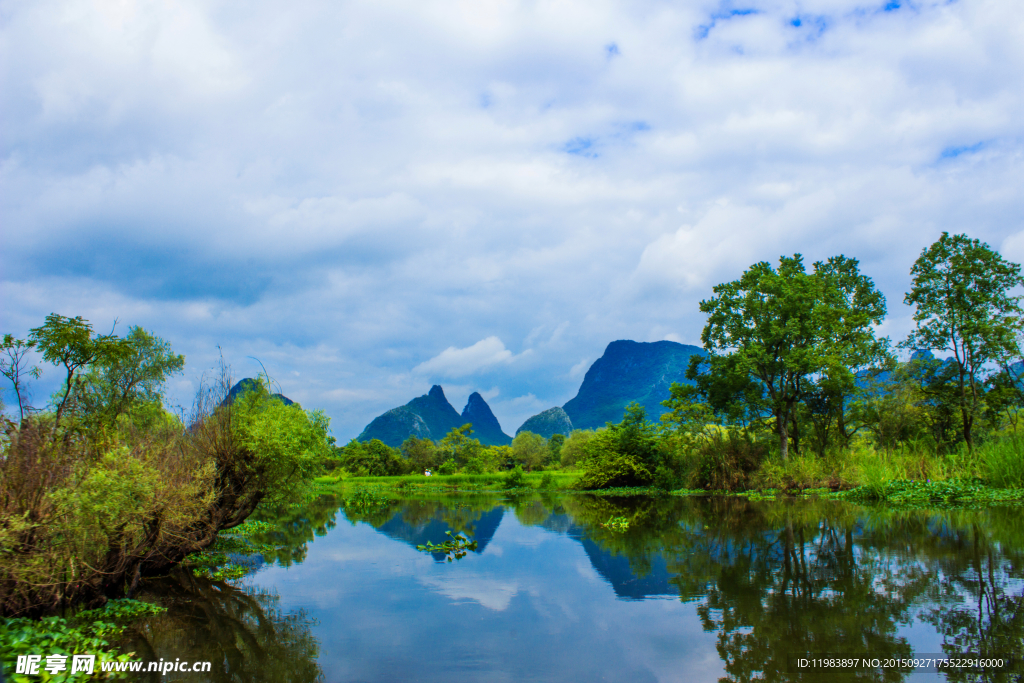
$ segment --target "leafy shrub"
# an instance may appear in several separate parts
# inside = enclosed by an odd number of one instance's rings
[[[438,474],[445,475],[451,475],[456,473],[457,467],[454,459],[448,457],[438,468]]]
[[[696,487],[712,490],[740,491],[748,488],[752,474],[758,467],[764,458],[767,450],[764,445],[733,434],[706,442],[701,448],[696,468],[693,474],[693,483]]]
[[[132,655],[117,653],[106,639],[121,634],[128,622],[136,619],[165,612],[165,608],[133,600],[109,601],[103,608],[82,611],[69,619],[53,616],[37,620],[25,618],[16,618],[0,621],[0,667],[13,667],[18,655],[45,654],[60,654],[68,656],[76,654],[97,654],[95,670],[99,672],[103,661],[128,661]],[[50,677],[48,673],[44,678],[54,682],[76,680],[81,677],[66,672]],[[11,668],[5,668],[4,672],[10,677],[15,673]]]
[[[577,488],[585,490],[592,489],[601,489],[615,487],[627,487],[648,486],[653,482],[654,478],[651,472],[633,456],[616,453],[611,453],[602,457],[588,460],[583,475],[577,483]]]
[[[637,403],[628,405],[622,422],[608,425],[606,429],[597,431],[587,442],[583,449],[585,456],[583,463],[584,474],[577,483],[577,487],[583,489],[600,489],[612,487],[635,487],[650,486],[654,480],[654,474],[659,466],[665,466],[667,461],[666,454],[660,449],[654,426],[647,421],[644,408]],[[563,449],[569,446],[569,441]]]
[[[547,441],[541,436],[525,430],[516,435],[512,443],[514,461],[529,471],[539,470],[551,459],[551,451]]]
[[[517,465],[505,476],[503,483],[502,484],[503,489],[507,490],[526,487],[526,482],[525,475],[521,466]]]
[[[218,531],[240,525],[260,503],[293,499],[319,470],[327,450],[327,417],[272,398],[262,382],[230,404],[200,413],[187,430],[180,422],[156,421],[144,432],[130,429],[81,433],[54,427],[55,419],[27,419],[18,426],[9,426],[0,465],[0,545],[8,552],[0,553],[0,612],[18,616],[50,614],[81,602],[94,604],[125,592],[131,595],[143,574],[161,571],[215,542]]]
[[[654,487],[667,491],[677,489],[680,483],[680,478],[677,472],[664,465],[659,465],[655,471],[652,483]]]

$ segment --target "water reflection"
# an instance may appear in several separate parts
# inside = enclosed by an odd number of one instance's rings
[[[145,662],[163,660],[209,661],[212,665],[211,673],[147,673],[136,678],[145,681],[184,681],[220,683],[237,683],[253,681],[274,681],[282,683],[311,683],[324,680],[317,661],[319,646],[309,629],[313,622],[302,609],[284,614],[278,605],[279,597],[272,592],[258,587],[240,587],[193,576],[183,570],[170,576],[148,581],[144,598],[155,598],[168,609],[166,613],[147,619],[131,634],[127,647]]]
[[[451,680],[717,680],[896,681],[921,678],[905,669],[798,672],[792,668],[796,656],[838,653],[883,657],[945,652],[1021,657],[1024,640],[1024,532],[1020,510],[999,508],[932,513],[884,511],[829,501],[752,502],[739,498],[622,498],[538,495],[509,498],[480,494],[463,497],[393,499],[369,513],[341,512],[350,524],[337,524],[333,500],[293,516],[279,541],[294,543],[258,574],[249,596],[262,606],[260,586],[278,591],[282,602],[264,605],[262,619],[273,623],[258,651],[297,662],[287,676],[229,680],[315,680],[321,669],[326,681]],[[192,617],[169,614],[179,639],[210,610],[214,621],[249,604],[236,597],[223,607],[225,589],[182,588],[180,610],[200,610]],[[449,566],[414,550],[417,544],[442,541],[449,529],[478,540],[478,551]],[[1020,665],[1010,672],[980,675],[952,672],[950,681],[1021,681]],[[227,615],[221,624],[189,638],[249,642],[232,634]],[[619,532],[600,525],[611,517],[626,517],[629,529]],[[231,672],[240,652],[221,644]],[[201,607],[210,598],[218,607]]]

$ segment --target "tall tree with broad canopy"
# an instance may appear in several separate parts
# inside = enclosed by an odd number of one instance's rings
[[[974,424],[983,406],[983,368],[987,363],[1020,355],[1018,340],[1024,314],[1019,304],[1022,296],[1010,294],[1012,290],[1024,284],[1019,265],[1008,261],[986,244],[962,234],[951,236],[944,231],[940,239],[924,250],[911,269],[912,289],[905,297],[904,302],[915,307],[914,320],[917,327],[901,345],[908,348],[952,352],[956,366],[958,398],[965,440],[970,451],[974,448]]]
[[[887,355],[885,340],[876,339],[873,326],[881,323],[886,311],[884,295],[877,291],[871,279],[860,274],[857,260],[840,255],[814,264],[814,271],[807,274],[801,254],[790,257],[781,257],[777,270],[765,261],[753,265],[740,279],[713,287],[715,296],[700,303],[700,309],[709,316],[702,333],[702,342],[709,354],[710,372],[725,370],[751,379],[763,385],[763,401],[775,420],[782,460],[788,460],[791,423],[794,419],[797,404],[822,386],[840,398],[853,390],[856,369]]]

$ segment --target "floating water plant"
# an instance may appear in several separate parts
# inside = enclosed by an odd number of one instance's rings
[[[618,517],[612,516],[606,523],[601,523],[601,527],[613,530],[613,531],[624,532],[628,530],[630,525],[628,519],[622,516]]]
[[[378,489],[374,488],[368,489],[359,489],[351,496],[344,501],[344,507],[346,511],[350,511],[361,514],[373,514],[386,509],[390,503],[389,498],[381,494]]]
[[[452,533],[452,531],[445,531],[450,540],[436,545],[429,541],[425,544],[416,546],[418,550],[433,553],[444,553],[447,557],[447,561],[451,563],[453,559],[460,559],[466,555],[469,550],[476,550],[478,546],[477,540],[471,541],[467,538],[459,533]]]

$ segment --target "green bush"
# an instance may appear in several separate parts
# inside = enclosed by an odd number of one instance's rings
[[[584,474],[577,483],[577,488],[584,490],[625,487],[639,487],[651,485],[654,480],[652,473],[633,456],[616,453],[610,453],[599,458],[595,458],[587,461]]]
[[[647,421],[644,407],[634,403],[627,406],[623,420],[595,433],[582,447],[584,473],[576,487],[583,489],[600,489],[612,487],[641,487],[652,485],[657,467],[668,467],[668,456],[660,447],[654,425]],[[568,441],[562,450],[569,446]]]
[[[653,486],[666,491],[670,491],[678,488],[681,482],[678,473],[664,465],[659,465],[655,471],[653,481]]]
[[[501,487],[506,490],[521,488],[527,486],[525,475],[521,465],[516,465],[505,477]]]

